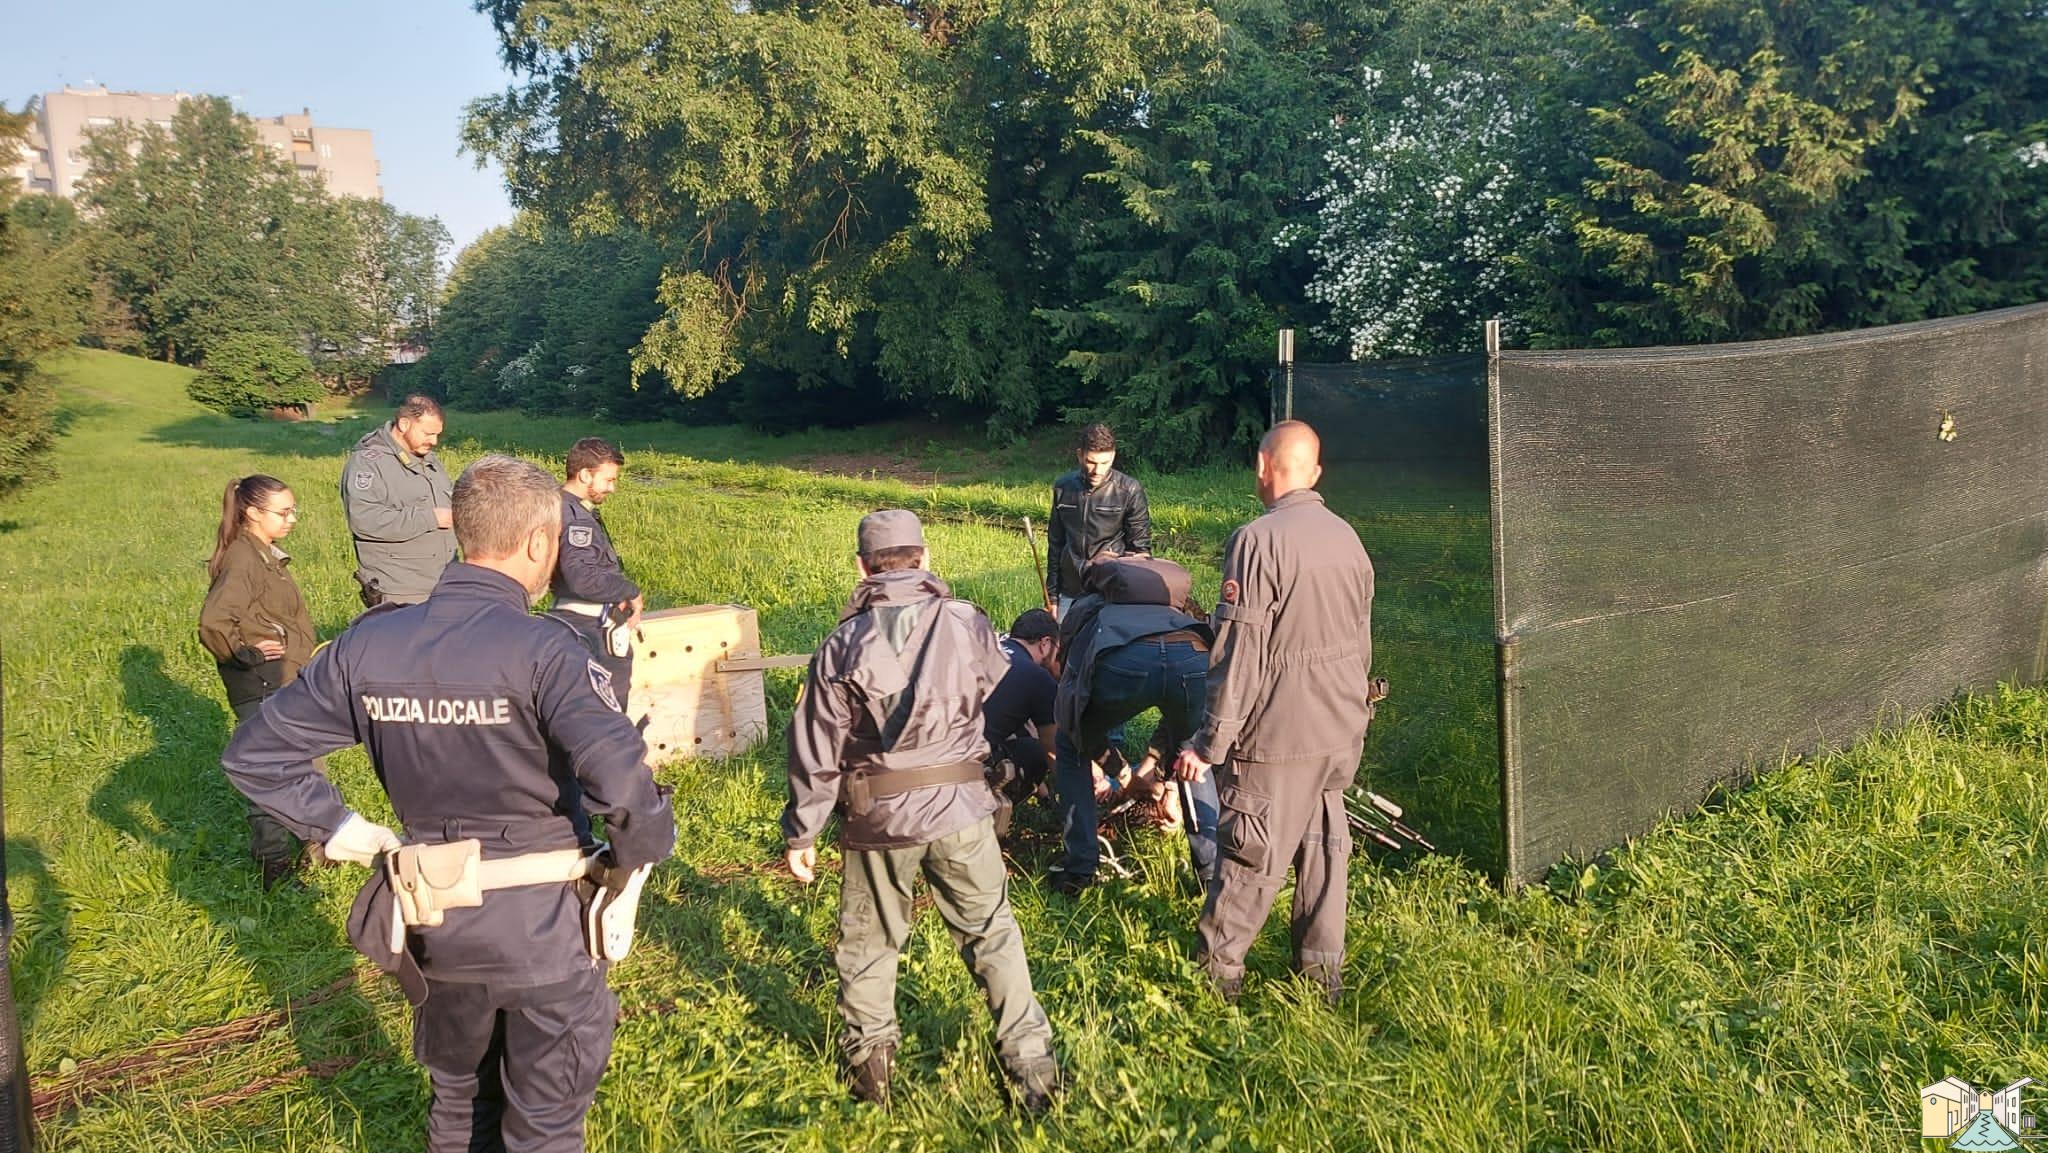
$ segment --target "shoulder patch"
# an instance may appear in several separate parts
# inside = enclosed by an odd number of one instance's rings
[[[593,532],[591,527],[586,525],[575,525],[568,529],[566,535],[569,544],[574,547],[581,548],[589,548],[593,540]]]
[[[1221,599],[1224,603],[1233,604],[1239,603],[1241,596],[1241,589],[1238,581],[1234,579],[1227,579],[1222,583],[1221,592]]]
[[[371,488],[375,479],[374,472],[366,470],[358,470],[352,474],[351,481],[354,488],[360,491],[365,491]]]
[[[598,696],[614,711],[622,711],[612,687],[612,674],[594,660],[588,660],[586,664],[591,683]]]

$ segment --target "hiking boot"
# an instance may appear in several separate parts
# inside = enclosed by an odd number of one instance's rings
[[[1225,978],[1211,975],[1210,981],[1212,989],[1227,1004],[1236,1005],[1241,997],[1245,978],[1241,976]]]
[[[850,1090],[856,1099],[885,1108],[889,1106],[889,1093],[893,1062],[894,1046],[885,1044],[872,1049],[865,1058],[849,1066],[848,1078]]]
[[[1072,899],[1094,884],[1093,874],[1080,874],[1058,871],[1050,874],[1048,880],[1049,887],[1054,892]]]
[[[1009,1086],[1015,1106],[1029,1115],[1041,1115],[1052,1107],[1062,1088],[1059,1070],[1056,1063],[1049,1059],[1020,1068],[1009,1070]]]
[[[265,892],[272,892],[287,880],[295,878],[298,862],[294,856],[285,858],[265,858],[260,860],[262,886]]]

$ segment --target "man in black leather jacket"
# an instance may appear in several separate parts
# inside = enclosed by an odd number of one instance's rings
[[[1062,618],[1071,602],[1084,594],[1081,573],[1096,556],[1152,552],[1149,510],[1144,490],[1137,480],[1115,469],[1116,444],[1109,426],[1098,423],[1083,428],[1077,453],[1078,468],[1059,477],[1053,485],[1051,512],[1048,522],[1047,594],[1054,599]]]

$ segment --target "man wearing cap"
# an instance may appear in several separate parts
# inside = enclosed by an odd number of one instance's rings
[[[341,477],[341,499],[359,563],[355,575],[366,608],[385,602],[412,604],[425,600],[456,553],[450,481],[434,451],[445,424],[441,406],[429,397],[413,394],[402,401],[393,420],[366,433],[349,453]]]
[[[1206,721],[1175,761],[1180,779],[1199,779],[1215,766],[1219,774],[1221,864],[1198,925],[1198,956],[1221,995],[1234,1001],[1242,987],[1246,956],[1292,866],[1296,880],[1291,919],[1295,969],[1337,999],[1342,987],[1350,834],[1342,795],[1355,778],[1373,711],[1369,695],[1373,566],[1353,527],[1328,509],[1313,487],[1321,475],[1318,437],[1305,422],[1275,424],[1260,446],[1256,463],[1257,491],[1268,512],[1238,529],[1227,542],[1208,679]]]
[[[639,625],[644,601],[639,587],[624,574],[622,563],[598,511],[616,489],[624,460],[618,449],[601,438],[589,437],[578,440],[567,454],[562,492],[562,531],[558,561],[550,584],[554,611],[583,637],[597,660],[611,675],[611,686],[622,711],[626,708],[632,668],[631,634]]]
[[[835,809],[843,808],[840,940],[834,956],[840,979],[841,1046],[854,1096],[886,1106],[899,1035],[894,1002],[899,958],[911,932],[914,882],[920,874],[991,1008],[998,1054],[1018,1105],[1033,1113],[1049,1107],[1059,1082],[1049,1022],[1032,988],[1022,937],[1008,901],[1006,870],[993,826],[994,801],[984,777],[983,701],[1011,667],[984,615],[929,572],[927,544],[916,516],[905,510],[882,510],[862,518],[857,535],[859,582],[835,629],[815,652],[791,723],[788,760],[790,796],[782,818],[789,869],[806,884],[816,876],[816,841]]]

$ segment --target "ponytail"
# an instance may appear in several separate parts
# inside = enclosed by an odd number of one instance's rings
[[[261,505],[276,494],[286,490],[289,486],[276,478],[261,473],[229,481],[224,490],[222,512],[215,547],[207,566],[210,580],[217,578],[228,550],[243,530],[248,510]]]

